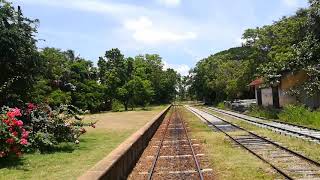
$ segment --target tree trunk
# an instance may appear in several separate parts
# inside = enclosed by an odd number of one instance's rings
[[[125,111],[128,111],[128,103],[126,102],[124,103],[125,109]]]

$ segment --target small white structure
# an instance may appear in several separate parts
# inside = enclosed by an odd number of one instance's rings
[[[249,85],[250,86],[255,88],[255,94],[257,105],[261,105],[266,107],[271,106],[278,108],[282,107],[288,104],[293,104],[299,102],[304,104],[312,108],[316,108],[320,107],[320,95],[316,95],[311,98],[305,95],[301,95],[298,97],[289,95],[287,92],[293,87],[298,86],[305,82],[309,77],[306,72],[300,71],[296,73],[289,73],[285,75],[281,78],[280,82],[277,86],[271,87],[265,87],[263,83],[264,83],[263,79],[259,78],[251,82]]]

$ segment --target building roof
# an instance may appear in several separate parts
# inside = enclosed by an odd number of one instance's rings
[[[255,86],[260,85],[264,83],[263,78],[258,78],[256,79],[249,84],[249,86]]]

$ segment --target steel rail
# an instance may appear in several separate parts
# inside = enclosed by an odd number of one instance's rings
[[[161,140],[160,144],[157,150],[156,156],[152,164],[151,170],[149,171],[148,176],[148,180],[151,180],[154,172],[154,170],[156,166],[158,159],[160,155],[161,148],[162,148],[165,137],[170,123],[173,115],[176,110],[174,105],[173,108],[173,109],[171,113],[168,121],[165,128],[165,133],[164,131],[163,136]]]
[[[259,155],[257,154],[256,153],[245,146],[240,142],[238,141],[230,135],[224,131],[220,128],[215,125],[209,121],[204,117],[200,114],[191,109],[188,109],[199,116],[204,119],[207,123],[212,125],[213,126],[218,130],[223,133],[228,137],[239,145],[243,148],[245,149],[260,159],[264,162],[271,166],[274,169],[282,175],[288,179],[293,180],[293,178],[292,178],[284,172],[275,166]]]
[[[192,143],[188,135],[188,132],[185,124],[183,120],[180,115],[179,111],[177,111],[177,115],[179,118],[179,119],[181,122],[186,135],[186,137],[187,139],[192,152],[193,158],[195,162],[197,170],[199,174],[200,180],[203,180],[204,179],[203,176],[200,166],[200,165],[197,159],[195,152],[193,148]]]
[[[268,119],[264,117],[262,117],[250,115],[249,117],[253,117],[261,120],[269,121],[285,125],[295,126],[294,127],[310,130],[317,131],[319,131],[320,133],[320,129],[318,128],[314,128],[301,125],[291,123],[287,122],[283,122],[278,120],[272,119]],[[239,112],[232,110],[228,109],[230,110],[223,110],[219,108],[213,107],[208,106],[207,109],[214,109],[218,111],[222,111],[220,112],[226,111],[225,113],[229,114],[232,116],[239,117],[235,115],[232,115],[231,113],[227,113],[229,112],[238,113],[239,115]],[[238,118],[242,118],[244,117],[240,117]],[[245,117],[244,119],[246,119]]]
[[[238,118],[243,120],[246,121],[257,124],[264,126],[270,127],[272,129],[276,129],[287,132],[293,134],[294,134],[315,140],[319,141],[320,143],[320,138],[316,137],[311,135],[305,134],[291,130],[290,130],[272,125],[265,123],[252,120],[239,116],[229,113],[219,110],[212,108],[207,108],[210,110],[220,113],[230,116]],[[270,121],[273,122],[279,123],[281,124],[293,126],[301,128],[308,130],[318,131],[320,134],[320,131],[318,130],[313,129],[299,126],[276,121]]]
[[[244,129],[241,127],[227,121],[222,118],[211,113],[206,111],[202,111],[209,114],[228,124],[229,124],[241,130],[242,130],[255,137],[265,141],[281,149],[290,153],[319,167],[320,167],[320,163],[317,162],[303,155],[293,151],[274,142],[258,135],[254,133]],[[222,129],[212,123],[200,114],[197,112],[189,108],[188,108],[190,111],[196,114],[206,121],[207,123],[215,127],[215,128],[223,133],[231,139],[242,147],[247,150],[254,155],[263,161],[268,164],[274,169],[282,175],[288,179],[293,179],[292,177],[274,165],[270,162],[247,147],[242,144],[242,143],[238,141]]]
[[[261,136],[256,134],[241,127],[225,120],[222,118],[209,112],[205,111],[203,111],[225,122],[232,125],[233,126],[238,128],[256,137],[266,141],[278,147],[295,155],[301,158],[306,160],[315,165],[320,167],[320,163],[305,156],[289,149],[280,145],[279,144],[272,141]]]

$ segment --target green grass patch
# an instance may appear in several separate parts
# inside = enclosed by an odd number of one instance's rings
[[[133,131],[121,132],[106,132],[101,131],[97,132],[91,132],[81,137],[81,142],[78,146],[64,144],[56,151],[50,154],[43,154],[37,153],[31,154],[27,154],[18,162],[1,162],[0,168],[0,179],[6,180],[11,179],[74,179],[84,172],[109,153],[130,135]]]
[[[206,125],[202,122],[197,117],[187,110],[184,107],[181,111],[184,118],[188,123],[188,126],[191,127],[191,133],[192,137],[201,140],[202,144],[205,149],[205,153],[208,157],[217,179],[227,179],[225,180],[241,179],[245,180],[250,179],[276,179],[280,176],[268,165],[264,163],[259,159],[254,156],[247,151],[241,148],[234,146],[228,137],[226,137],[223,133],[219,132],[214,132]]]

